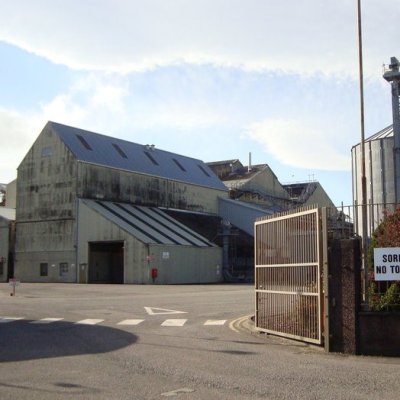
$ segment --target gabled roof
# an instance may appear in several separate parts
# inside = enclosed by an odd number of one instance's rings
[[[183,182],[227,191],[226,187],[214,173],[203,161],[157,149],[153,146],[139,144],[72,127],[49,121],[47,125],[56,133],[77,159],[80,161],[127,171],[160,177]]]
[[[133,205],[125,203],[110,202],[84,199],[83,203],[139,240],[144,243],[150,244],[177,245],[201,247],[215,247],[215,245],[199,234],[190,229],[159,209]]]
[[[224,177],[223,180],[226,184],[230,181],[238,181],[236,182],[244,181],[246,182],[260,172],[266,169],[269,166],[266,164],[261,164],[257,165],[252,165],[250,168],[246,166],[237,169],[232,173]]]

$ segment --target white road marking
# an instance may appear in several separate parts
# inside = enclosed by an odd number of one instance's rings
[[[181,314],[186,313],[188,312],[173,310],[160,308],[150,307],[144,307],[144,308],[149,315],[157,315],[176,314]]]
[[[190,393],[194,392],[194,389],[186,388],[180,388],[182,389],[178,389],[168,392],[162,393],[161,396],[170,397],[176,396],[180,393]]]
[[[0,319],[0,323],[7,323],[15,321],[24,319],[24,317],[3,317],[1,318]]]
[[[92,325],[95,325],[104,321],[104,319],[83,319],[85,320],[78,321],[74,324]]]
[[[30,322],[33,324],[47,324],[63,320],[65,318],[44,318],[39,320],[33,321]]]
[[[226,322],[226,320],[207,320],[204,324],[204,325],[217,326],[221,326],[225,324]]]
[[[182,326],[186,323],[187,319],[166,319],[161,325],[161,326],[165,326],[172,327]]]
[[[138,325],[144,321],[143,319],[126,319],[128,320],[124,320],[117,323],[117,325]]]

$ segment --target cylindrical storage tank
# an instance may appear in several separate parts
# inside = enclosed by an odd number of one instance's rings
[[[386,210],[390,211],[394,210],[395,196],[394,153],[394,146],[393,127],[391,125],[365,140],[365,166],[367,202],[367,217],[368,235],[369,237],[382,220],[384,211]],[[355,230],[357,234],[362,235],[362,222],[361,218],[362,192],[361,178],[362,170],[362,152],[361,143],[352,147],[352,172],[353,190],[354,216]]]

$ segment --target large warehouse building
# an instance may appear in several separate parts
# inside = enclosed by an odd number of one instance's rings
[[[204,237],[167,214],[167,210],[176,209],[189,213],[198,213],[210,217],[218,214],[218,198],[229,197],[227,188],[202,161],[160,150],[148,145],[141,145],[52,122],[48,122],[18,168],[17,189],[15,266],[15,274],[27,281],[145,283],[164,283],[217,282],[222,280],[222,249]]]

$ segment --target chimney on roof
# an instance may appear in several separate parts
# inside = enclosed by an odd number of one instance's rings
[[[249,173],[252,169],[251,162],[251,152],[249,152],[249,160],[248,167],[248,171]]]

